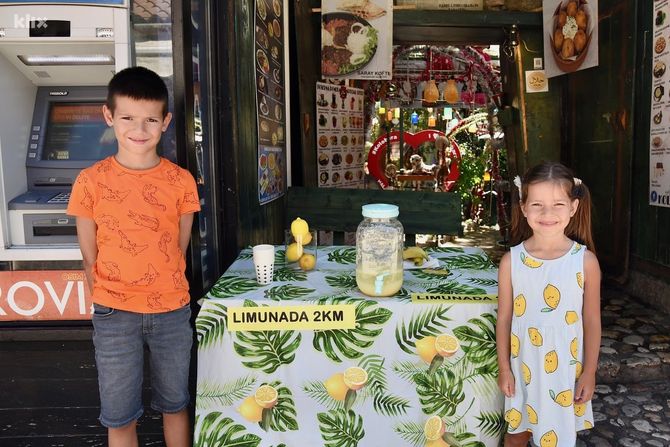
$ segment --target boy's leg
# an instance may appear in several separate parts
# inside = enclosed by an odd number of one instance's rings
[[[108,447],[138,447],[138,440],[136,430],[137,421],[132,421],[131,423],[123,427],[115,428],[108,428]]]
[[[526,447],[529,441],[531,436],[531,432],[526,432],[522,433],[511,434],[507,433],[505,436],[504,445],[506,447]]]
[[[145,337],[150,351],[151,385],[152,389],[152,407],[163,414],[164,432],[167,447],[183,447],[191,445],[191,435],[187,408],[189,403],[188,385],[191,348],[193,341],[193,332],[190,322],[191,311],[188,305],[174,311],[158,314],[145,315],[153,320],[152,329]]]
[[[130,312],[126,312],[95,304],[92,319],[94,329],[93,338],[98,376],[101,406],[100,421],[108,429],[110,446],[137,446],[136,422],[143,412],[141,396],[143,373],[143,362],[142,315]]]
[[[186,408],[176,413],[163,413],[163,429],[166,445],[169,447],[181,447],[190,446],[192,437],[190,430],[188,410]]]

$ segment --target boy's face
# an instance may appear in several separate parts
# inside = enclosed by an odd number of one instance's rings
[[[123,96],[116,96],[114,101],[115,109],[113,113],[107,106],[103,106],[103,114],[108,125],[112,126],[119,146],[119,152],[123,151],[129,154],[140,155],[145,155],[149,153],[155,153],[162,134],[167,128],[171,120],[172,114],[168,113],[163,118],[163,105],[161,101],[145,100],[138,100]]]

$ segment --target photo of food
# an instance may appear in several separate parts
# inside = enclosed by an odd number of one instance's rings
[[[261,155],[259,158],[259,166],[261,170],[265,170],[267,166],[267,157],[265,154],[261,154]]]
[[[278,86],[276,86],[274,90],[274,95],[277,100],[281,101],[282,97],[282,91],[280,87]]]
[[[322,184],[324,184],[328,182],[329,176],[328,172],[321,172],[319,177]]]
[[[283,126],[278,126],[277,131],[277,136],[279,141],[283,141],[284,137],[284,130]]]
[[[344,175],[345,180],[349,181],[353,180],[353,173],[350,171],[346,171]]]
[[[272,22],[272,27],[274,34],[274,36],[278,39],[282,38],[281,37],[281,26],[278,20],[276,19],[275,18]]]
[[[655,20],[655,25],[658,27],[662,26],[664,24],[666,16],[666,14],[664,11],[660,10],[658,10],[657,13]]]
[[[564,71],[575,71],[582,63],[586,55],[591,38],[592,32],[590,28],[590,10],[586,0],[564,0],[558,4],[554,14],[554,26],[552,30],[550,38],[553,45],[553,52],[554,58],[558,66]]]
[[[654,51],[658,54],[662,53],[665,49],[667,44],[666,39],[662,36],[661,36],[656,39],[654,46]]]
[[[654,124],[660,124],[662,121],[662,111],[659,111],[658,113],[654,115],[653,120]]]
[[[661,100],[664,94],[664,89],[663,85],[656,86],[656,87],[653,94],[654,96],[654,100],[658,102],[659,101]]]
[[[268,156],[268,167],[270,170],[274,170],[276,165],[276,155],[274,152],[270,152]]]
[[[257,62],[259,67],[264,74],[268,74],[270,72],[270,68],[269,61],[266,54],[264,50],[260,49],[258,49],[256,53]]]
[[[257,10],[258,14],[261,19],[261,20],[265,20],[267,16],[267,8],[264,0],[257,0]]]
[[[661,137],[657,136],[654,136],[652,140],[652,145],[656,148],[660,147],[662,145],[663,141]]]
[[[274,113],[276,120],[280,121],[282,118],[282,109],[280,105],[279,104],[275,104]]]
[[[267,116],[269,112],[269,108],[267,104],[267,100],[266,97],[263,96],[260,101],[259,109],[260,109],[262,115],[263,115]]]
[[[358,15],[342,12],[322,14],[322,27],[321,31],[322,47],[322,55],[321,70],[323,76],[332,76],[345,75],[356,71],[362,68],[370,62],[374,56],[377,48],[378,31],[365,19]]]
[[[261,131],[263,134],[267,134],[269,131],[269,125],[267,121],[263,120],[261,120],[260,123],[260,127]]]
[[[328,121],[326,117],[322,114],[320,114],[319,117],[318,122],[320,127],[324,127],[326,126]]]
[[[276,83],[281,84],[281,78],[280,69],[278,68],[274,68],[273,71],[272,75],[273,79]]]
[[[364,175],[363,171],[359,170],[357,173],[357,179],[360,180],[363,178],[363,173]]]
[[[273,10],[276,17],[280,17],[282,12],[281,4],[279,0],[273,0],[272,2],[273,6]]]
[[[656,78],[661,78],[664,74],[666,70],[666,65],[663,61],[659,61],[654,64],[653,71],[653,76]]]
[[[258,76],[257,80],[258,90],[264,93],[267,93],[267,87],[266,80],[264,76]]]
[[[341,145],[345,146],[348,145],[349,139],[350,138],[346,135],[342,135],[340,141]]]
[[[328,154],[323,153],[319,155],[318,163],[322,166],[327,166],[330,160]]]
[[[273,146],[277,145],[278,141],[278,138],[276,132],[273,132],[271,136],[271,141]]]
[[[334,166],[340,165],[342,161],[342,157],[341,154],[337,153],[336,153],[332,155],[332,162]]]
[[[263,48],[268,48],[268,38],[267,34],[261,27],[257,26],[256,27],[256,38],[260,46],[265,47]]]
[[[273,45],[271,49],[271,55],[274,60],[278,60],[279,56],[279,49],[277,46]]]
[[[332,176],[332,182],[334,183],[338,183],[340,179],[340,174],[338,172],[334,172]]]
[[[348,165],[352,163],[354,158],[353,154],[349,153],[347,155],[346,153],[345,160],[346,164],[348,164]]]
[[[328,137],[324,135],[323,135],[319,137],[319,142],[318,140],[319,146],[324,148],[328,146]]]
[[[338,141],[338,137],[336,135],[332,135],[330,138],[330,144],[334,146],[335,145],[337,145]]]

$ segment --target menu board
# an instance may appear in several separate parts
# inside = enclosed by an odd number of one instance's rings
[[[665,171],[665,168],[670,168],[670,86],[667,68],[670,63],[670,33],[670,8],[668,0],[654,2],[653,27],[654,32],[653,43],[651,109],[650,134],[650,192],[649,201],[650,205],[670,207],[670,173]]]
[[[255,9],[255,54],[256,64],[255,77],[257,114],[258,146],[257,163],[259,200],[261,204],[269,202],[283,195],[286,187],[286,132],[284,70],[284,0],[256,0]]]
[[[393,0],[322,0],[321,57],[321,66],[322,78],[331,77],[341,79],[364,79],[379,80],[392,78]]]
[[[365,137],[364,132],[364,93],[362,89],[324,83],[317,83],[316,88],[317,153],[318,179],[319,187],[354,188],[362,188],[364,184]]]

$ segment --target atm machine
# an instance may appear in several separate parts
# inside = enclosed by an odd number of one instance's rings
[[[0,131],[0,226],[0,261],[53,261],[82,259],[77,245],[75,220],[65,214],[71,186],[79,171],[117,151],[113,131],[106,125],[102,115],[102,107],[106,98],[106,86],[115,72],[128,66],[130,61],[128,0],[96,0],[85,2],[11,2],[0,0]]]

